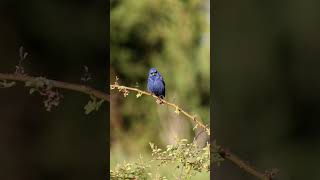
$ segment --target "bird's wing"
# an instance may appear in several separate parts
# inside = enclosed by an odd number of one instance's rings
[[[159,73],[160,77],[159,75],[161,82],[162,80],[164,87],[165,85],[165,83],[162,75]]]
[[[147,85],[147,89],[150,93],[151,92],[150,88],[150,84],[152,81],[153,80],[149,77],[148,76]]]
[[[162,76],[161,75],[161,80],[163,84],[164,88],[163,87],[164,93],[164,98],[165,96],[165,81],[164,81]]]

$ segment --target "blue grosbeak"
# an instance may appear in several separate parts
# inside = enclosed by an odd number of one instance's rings
[[[157,70],[156,68],[151,68],[149,72],[147,88],[148,88],[148,91],[163,99],[165,96],[165,84],[164,80],[162,76]]]

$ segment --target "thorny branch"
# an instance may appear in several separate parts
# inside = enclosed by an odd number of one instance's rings
[[[116,81],[114,84],[110,85],[110,88],[113,89],[117,88],[119,91],[124,93],[124,96],[127,96],[129,92],[130,91],[134,91],[138,93],[136,97],[140,97],[142,95],[146,95],[154,97],[156,100],[171,107],[175,109],[175,111],[177,114],[181,113],[193,121],[196,125],[196,127],[199,126],[205,130],[208,135],[210,135],[210,130],[207,125],[204,125],[201,120],[195,117],[195,116],[188,113],[182,109],[177,105],[173,103],[171,103],[163,99],[160,99],[156,96],[155,95],[145,91],[135,88],[124,86],[119,85]]]

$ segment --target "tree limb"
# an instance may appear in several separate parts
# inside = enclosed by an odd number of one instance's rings
[[[110,101],[110,96],[106,93],[95,89],[91,87],[79,84],[70,83],[59,81],[48,79],[47,79],[51,84],[53,87],[63,89],[75,91],[90,95],[92,95],[100,99],[111,102]],[[25,82],[35,80],[36,80],[36,77],[26,75],[22,74],[8,74],[0,73],[0,80],[7,80]]]
[[[156,96],[155,95],[145,91],[135,88],[124,86],[119,85],[116,81],[115,84],[111,85],[110,86],[111,89],[113,89],[117,88],[119,91],[124,93],[124,97],[125,96],[128,94],[128,90],[138,92],[137,96],[138,98],[140,93],[140,97],[142,94],[149,96],[151,96],[165,104],[174,108],[176,113],[178,114],[181,113],[190,119],[195,123],[196,123],[196,126],[199,126],[204,129],[207,134],[210,135],[210,130],[207,125],[204,125],[201,120],[192,115],[188,113],[182,109],[177,105],[173,103],[171,103],[163,99],[161,99]]]
[[[239,167],[239,168],[252,175],[261,180],[272,180],[274,175],[278,172],[272,173],[264,173],[260,172],[255,168],[247,163],[245,162],[237,156],[229,151],[222,148],[219,148],[218,151],[221,157],[230,161],[235,165]]]

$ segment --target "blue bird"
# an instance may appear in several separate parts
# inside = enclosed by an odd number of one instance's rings
[[[158,73],[157,68],[151,68],[149,72],[148,81],[147,85],[148,91],[163,99],[165,96],[165,83],[163,78],[159,71]]]

